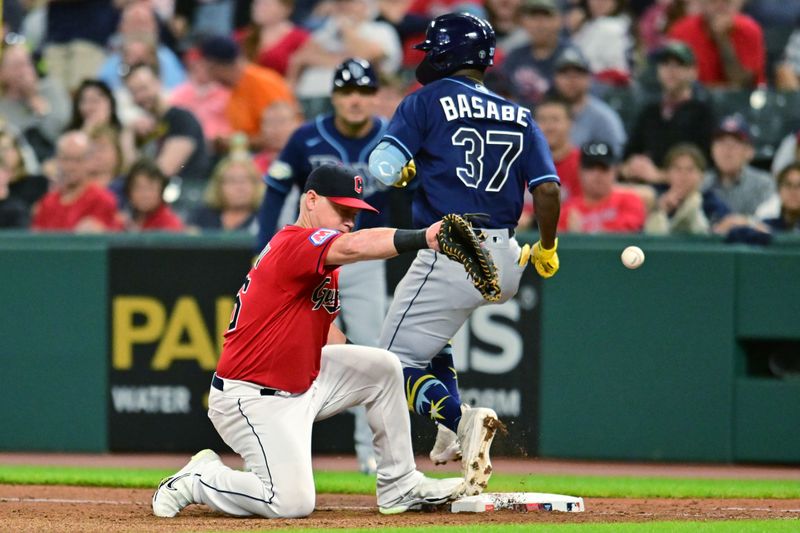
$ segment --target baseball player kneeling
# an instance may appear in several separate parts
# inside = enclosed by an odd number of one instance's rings
[[[437,239],[441,221],[416,231],[374,228],[351,232],[359,210],[375,210],[363,200],[364,178],[343,166],[320,166],[310,174],[301,197],[299,219],[276,234],[262,251],[239,290],[209,397],[209,418],[226,444],[244,459],[245,471],[231,470],[211,449],[198,452],[183,469],[162,481],[151,500],[155,516],[173,517],[189,504],[200,503],[233,516],[256,515],[271,518],[303,517],[312,513],[316,502],[311,457],[312,424],[356,405],[365,405],[377,456],[377,500],[381,513],[394,514],[456,499],[464,490],[464,478],[430,479],[415,469],[410,433],[410,422],[403,391],[403,375],[397,356],[383,349],[348,344],[333,322],[339,310],[338,266],[365,260],[384,259],[405,252],[423,249],[439,250]]]

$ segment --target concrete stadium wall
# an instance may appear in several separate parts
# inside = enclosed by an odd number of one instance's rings
[[[533,287],[541,312],[541,346],[538,367],[522,366],[536,394],[538,438],[520,443],[519,452],[546,457],[733,462],[800,462],[800,380],[776,377],[767,371],[766,356],[778,349],[800,356],[800,282],[800,242],[782,241],[768,248],[727,245],[711,239],[651,239],[639,236],[562,236],[560,243],[561,270],[557,276]],[[243,238],[168,236],[40,236],[0,233],[0,337],[3,341],[5,379],[0,390],[0,450],[104,451],[110,449],[109,404],[110,249],[168,248],[171,254],[200,249],[245,255],[251,243]],[[621,265],[618,253],[629,244],[639,244],[647,254],[644,267],[630,272]],[[519,237],[532,242],[533,234]]]

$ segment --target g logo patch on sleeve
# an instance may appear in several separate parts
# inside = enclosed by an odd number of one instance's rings
[[[310,242],[315,246],[319,246],[326,242],[330,238],[340,233],[338,230],[324,228],[320,228],[309,237]]]

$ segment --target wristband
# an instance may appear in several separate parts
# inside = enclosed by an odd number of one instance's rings
[[[427,241],[426,234],[427,229],[411,230],[399,229],[395,231],[393,243],[399,255],[400,254],[406,252],[429,248]]]

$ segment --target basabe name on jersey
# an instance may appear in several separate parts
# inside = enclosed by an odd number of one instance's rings
[[[461,118],[484,119],[515,123],[526,128],[528,122],[529,111],[523,107],[509,104],[501,104],[476,96],[469,97],[464,94],[456,94],[455,99],[451,96],[438,98],[448,122]]]
[[[318,310],[322,307],[330,314],[334,314],[340,310],[339,290],[328,286],[332,280],[331,276],[326,276],[323,280],[314,290],[311,297],[314,311]]]

